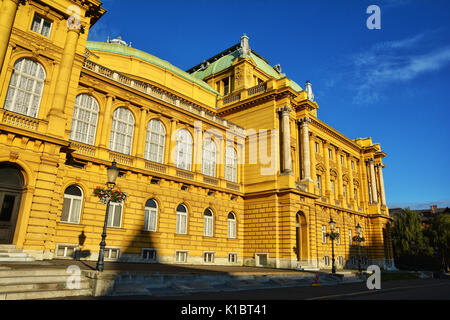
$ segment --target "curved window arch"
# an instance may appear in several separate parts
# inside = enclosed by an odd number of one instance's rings
[[[154,162],[163,163],[166,131],[164,126],[162,122],[156,119],[153,119],[148,122],[147,127],[146,141],[145,148],[144,158]]]
[[[80,220],[82,205],[83,197],[83,193],[80,187],[76,185],[69,185],[65,190],[64,194],[64,198],[61,217],[61,222],[63,222],[79,224]]]
[[[186,206],[182,204],[181,204],[177,206],[176,217],[176,233],[179,234],[187,234],[187,219],[188,211]]]
[[[46,75],[43,66],[39,63],[28,58],[21,58],[15,62],[8,89],[5,102],[5,109],[28,116],[36,118],[38,114],[40,104]]]
[[[202,172],[204,175],[216,177],[216,145],[214,141],[213,142],[211,138],[208,138],[204,140],[203,144],[202,165]]]
[[[236,238],[236,221],[235,214],[232,212],[231,211],[228,215],[228,238]]]
[[[131,154],[132,145],[133,139],[134,123],[135,123],[134,117],[131,111],[123,107],[119,107],[114,111],[113,116],[111,128],[109,149],[118,152],[126,154]]]
[[[72,120],[71,128],[70,139],[76,141],[91,145],[94,145],[98,119],[99,107],[97,100],[89,94],[80,94],[76,97]]]
[[[192,137],[188,130],[184,129],[178,130],[177,137],[176,150],[175,167],[186,170],[191,170],[192,162]]]
[[[213,236],[213,215],[212,210],[208,208],[204,212],[204,236],[211,237]]]
[[[229,146],[226,148],[225,161],[225,179],[231,182],[237,183],[237,153],[236,151],[233,147]]]
[[[156,201],[154,199],[150,199],[146,201],[145,208],[145,209],[144,230],[156,232],[157,230],[158,205]]]

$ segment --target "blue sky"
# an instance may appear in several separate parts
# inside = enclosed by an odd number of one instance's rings
[[[106,41],[107,36],[114,38],[120,35],[134,47],[155,55],[185,70],[237,43],[244,32],[248,35],[250,47],[269,61],[271,65],[280,64],[284,73],[303,87],[306,80],[310,81],[319,106],[318,117],[350,138],[370,136],[386,153],[384,175],[387,203],[392,207],[426,208],[431,204],[450,207],[450,0],[353,0],[277,1],[273,0],[221,1],[146,1],[104,0],[103,5],[107,12],[90,31],[89,40]],[[369,30],[365,24],[370,15],[365,11],[369,5],[378,5],[381,10],[381,30]]]

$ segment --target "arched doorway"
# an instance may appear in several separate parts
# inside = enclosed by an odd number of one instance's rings
[[[19,168],[9,163],[0,163],[0,244],[11,244],[13,240],[16,223],[20,205],[24,182],[23,176]]]
[[[307,223],[306,218],[303,212],[299,211],[296,215],[296,248],[297,260],[299,261],[308,259],[308,244],[307,227]]]

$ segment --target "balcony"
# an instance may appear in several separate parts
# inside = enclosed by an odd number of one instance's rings
[[[45,122],[47,121],[37,119],[3,109],[0,109],[0,115],[1,123],[9,126],[27,130],[37,132],[41,122]]]

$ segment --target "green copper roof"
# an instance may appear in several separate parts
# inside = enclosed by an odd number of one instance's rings
[[[209,65],[206,69],[194,71],[191,75],[201,80],[211,75],[219,72],[231,66],[234,60],[239,57],[240,53],[238,49],[234,51],[225,55],[217,60],[209,64]],[[273,78],[278,79],[285,77],[285,75],[279,73],[263,59],[258,56],[252,52],[251,54],[251,58],[256,64],[257,68],[258,68]],[[299,92],[303,90],[297,83],[290,79],[290,86],[294,91]]]
[[[219,93],[208,85],[207,83],[180,69],[176,67],[168,62],[150,54],[132,47],[114,43],[110,43],[94,41],[87,41],[87,45],[86,47],[88,50],[97,51],[109,52],[127,56],[135,57],[143,60],[158,66],[172,72],[177,75],[191,82],[192,82],[213,93],[219,95]]]

